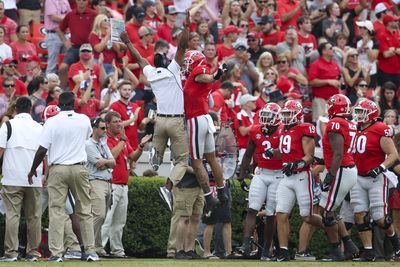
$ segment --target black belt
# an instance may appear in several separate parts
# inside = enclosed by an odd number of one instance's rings
[[[186,116],[183,114],[157,114],[158,117],[179,117],[183,118]]]
[[[54,30],[46,30],[46,33],[56,33],[58,31]]]
[[[93,180],[103,181],[109,183],[111,183],[111,179],[109,180],[102,179],[96,178]]]
[[[78,163],[68,164],[53,164],[51,165],[55,165],[70,166],[81,165],[85,165],[85,162],[76,162]]]

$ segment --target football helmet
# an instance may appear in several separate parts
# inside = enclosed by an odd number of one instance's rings
[[[48,119],[56,115],[60,112],[60,108],[56,105],[49,105],[43,110],[42,115],[42,121],[43,123]]]
[[[280,112],[280,118],[283,124],[287,125],[291,125],[302,121],[304,113],[303,108],[299,101],[295,100],[288,100],[284,105]]]
[[[335,116],[349,116],[351,113],[351,103],[348,97],[344,95],[340,94],[336,94],[332,96],[331,96],[327,102],[328,108],[328,114],[329,118],[331,118]]]
[[[275,103],[267,103],[260,111],[259,121],[261,125],[272,126],[278,126],[280,123],[280,111],[281,109],[279,105]]]
[[[206,59],[203,53],[199,51],[195,50],[190,50],[186,52],[185,51],[185,55],[183,64],[183,68],[182,68],[185,74],[189,74],[194,68],[206,62]]]
[[[371,122],[379,116],[379,111],[378,107],[376,103],[368,99],[363,99],[356,104],[353,111],[353,117],[356,122],[360,124],[361,123],[367,123]]]

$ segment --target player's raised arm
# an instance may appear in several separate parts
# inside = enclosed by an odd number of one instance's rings
[[[134,48],[128,36],[127,32],[121,32],[120,34],[120,38],[122,42],[126,45],[130,53],[135,60],[136,60],[142,70],[146,65],[149,65],[148,61],[140,55],[136,48]]]
[[[190,15],[188,10],[186,10],[186,23],[185,23],[183,32],[178,44],[177,49],[177,51],[175,57],[175,61],[179,64],[177,65],[182,66],[184,60],[185,54],[185,52],[188,47],[189,38],[190,32],[189,30],[190,26]]]

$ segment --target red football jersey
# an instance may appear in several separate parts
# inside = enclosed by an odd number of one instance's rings
[[[367,176],[368,171],[380,165],[385,159],[386,155],[382,149],[380,143],[380,139],[383,137],[393,137],[393,131],[390,127],[385,124],[381,122],[375,122],[370,126],[362,131],[358,132],[356,141],[355,146],[355,162],[360,176]]]
[[[340,166],[347,166],[354,165],[353,151],[357,128],[356,124],[350,121],[340,117],[335,117],[328,122],[324,135],[322,139],[324,160],[327,170],[329,170],[332,162],[332,158],[333,154],[331,146],[328,135],[330,133],[336,133],[341,134],[344,138],[344,151],[342,161]]]
[[[257,167],[264,168],[272,170],[278,170],[282,168],[282,160],[275,158],[266,158],[265,151],[270,148],[277,149],[279,146],[279,128],[270,136],[265,136],[261,129],[262,125],[253,125],[249,133],[249,138],[254,142],[256,146],[255,156],[257,163]]]
[[[316,131],[315,126],[309,123],[300,123],[286,130],[285,127],[280,128],[279,131],[280,140],[279,145],[279,150],[282,156],[282,163],[288,163],[300,160],[305,156],[304,151],[303,153],[302,138],[303,136],[307,136],[312,138],[316,138]],[[293,171],[307,171],[311,167],[307,166],[300,169],[296,169]]]
[[[195,76],[202,74],[210,74],[210,68],[204,64],[193,69],[187,78],[185,83],[184,90],[184,108],[187,119],[190,119],[202,115],[208,114],[208,96],[211,90],[211,84],[207,83],[199,83],[195,81]]]

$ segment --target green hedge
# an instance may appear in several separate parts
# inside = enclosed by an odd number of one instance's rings
[[[166,248],[169,230],[171,212],[166,207],[159,196],[157,189],[164,184],[166,178],[156,177],[152,178],[144,177],[131,177],[129,184],[129,202],[127,223],[124,230],[123,241],[126,253],[131,256],[143,258],[150,258],[165,257],[166,253]],[[246,210],[247,204],[247,194],[241,190],[239,184],[235,181],[232,191],[232,235],[233,243],[241,244],[243,229],[243,216]],[[310,246],[310,252],[317,256],[325,255],[329,249],[327,241],[323,232],[319,230],[313,234]],[[301,225],[302,221],[298,213],[298,209],[295,207],[291,219],[291,242],[297,247],[299,229]],[[3,243],[4,231],[4,216],[0,216],[0,242]],[[46,211],[42,221],[44,226],[48,226],[47,215]],[[0,246],[1,250],[3,250],[3,246]]]

